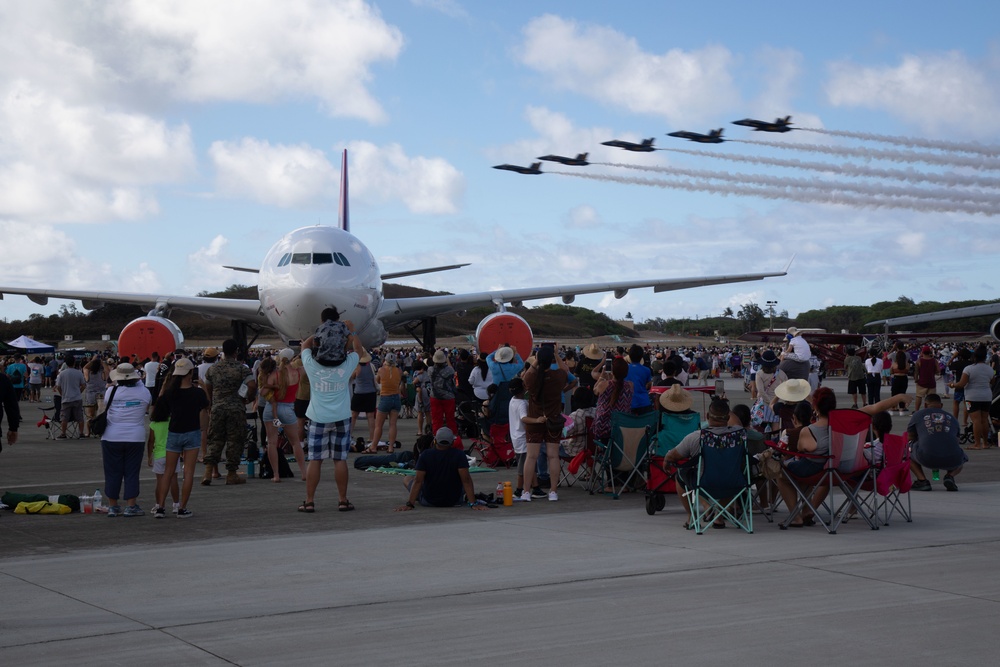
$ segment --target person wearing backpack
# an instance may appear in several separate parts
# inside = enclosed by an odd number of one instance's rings
[[[19,355],[16,359],[14,363],[8,365],[6,372],[15,391],[18,400],[22,399],[25,386],[25,379],[27,375],[27,366],[25,365],[23,355]]]

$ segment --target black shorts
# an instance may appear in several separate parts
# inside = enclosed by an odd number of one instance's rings
[[[306,419],[306,411],[309,405],[309,399],[295,399],[293,407],[295,416],[300,419]]]
[[[351,400],[351,408],[352,412],[365,412],[363,413],[374,415],[376,411],[377,391],[370,393],[355,393]]]
[[[990,408],[991,402],[989,401],[967,401],[967,412],[970,413],[981,411],[988,413]]]
[[[849,380],[848,383],[847,393],[850,395],[860,394],[858,393],[865,394],[866,392],[866,382],[863,378],[862,380]]]

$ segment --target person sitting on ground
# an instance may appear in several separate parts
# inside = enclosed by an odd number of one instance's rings
[[[954,478],[960,472],[968,459],[959,442],[960,426],[954,416],[944,410],[940,396],[936,394],[928,394],[925,399],[926,407],[914,413],[907,426],[907,431],[911,445],[911,470],[916,478],[912,485],[912,489],[920,491],[931,491],[932,487],[923,470],[924,466],[947,471],[942,482],[948,491],[958,491]]]
[[[434,440],[435,447],[424,451],[417,460],[415,478],[407,481],[409,496],[405,504],[395,508],[395,511],[407,511],[415,509],[418,503],[426,507],[453,507],[465,502],[473,509],[486,510],[485,506],[477,504],[473,482],[468,470],[468,461],[463,450],[452,448],[455,438],[453,432],[448,427],[442,427],[436,432]]]
[[[697,430],[684,437],[676,447],[667,452],[664,458],[664,465],[669,463],[678,465],[678,473],[676,479],[676,491],[686,511],[690,516],[690,506],[687,496],[687,490],[693,487],[697,473],[697,457],[701,451],[701,442],[702,430]],[[710,404],[707,415],[708,423],[707,431],[717,435],[723,435],[743,430],[742,426],[730,426],[730,410],[728,402],[723,399],[715,398]],[[721,519],[713,523],[713,528],[725,528],[725,523]],[[688,528],[690,524],[686,521],[683,527]]]

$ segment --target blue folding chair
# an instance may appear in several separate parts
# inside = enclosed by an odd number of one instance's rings
[[[719,435],[707,429],[701,431],[700,442],[701,450],[697,466],[697,474],[692,488],[687,491],[691,514],[689,525],[700,535],[714,521],[725,520],[749,533],[753,532],[751,484],[749,461],[746,446],[746,432],[742,429]]]

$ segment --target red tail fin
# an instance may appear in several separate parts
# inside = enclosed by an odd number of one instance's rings
[[[339,228],[345,231],[350,231],[349,226],[348,182],[348,169],[347,150],[344,148],[342,159],[341,184],[339,210]]]

